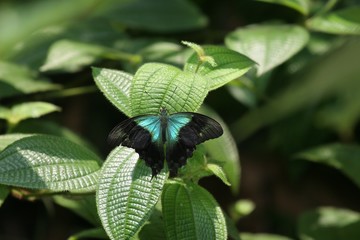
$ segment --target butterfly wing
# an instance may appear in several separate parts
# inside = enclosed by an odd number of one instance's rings
[[[181,113],[176,113],[169,116],[166,134],[167,141],[166,144],[166,159],[170,172],[170,176],[175,176],[179,168],[185,164],[187,159],[192,156],[193,152],[196,148],[197,145],[207,140],[219,137],[223,134],[223,130],[220,124],[211,118],[201,114],[189,112],[183,112]]]
[[[161,136],[161,125],[160,120],[158,116],[150,115],[145,115],[132,118],[125,120],[116,126],[110,133],[108,137],[108,141],[112,146],[121,145],[133,148],[152,170],[152,175],[155,176],[160,172],[163,167],[164,158],[164,154],[162,141]]]

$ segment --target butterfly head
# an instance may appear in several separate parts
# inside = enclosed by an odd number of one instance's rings
[[[165,107],[161,107],[159,113],[160,111],[160,115],[163,116],[167,116],[168,114],[168,113]]]

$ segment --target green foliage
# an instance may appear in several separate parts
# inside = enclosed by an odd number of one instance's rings
[[[223,214],[220,208],[216,202],[206,190],[195,184],[191,183],[185,183],[178,181],[168,181],[163,190],[162,199],[163,213],[165,225],[166,235],[168,239],[227,239],[226,226]]]
[[[359,238],[360,234],[358,230],[360,222],[360,214],[356,212],[346,209],[335,208],[331,207],[322,207],[315,210],[309,211],[302,214],[299,219],[298,226],[299,235],[301,240],[320,239],[325,239],[332,240],[343,239],[354,240]]]
[[[5,1],[0,7],[0,207],[12,207],[3,201],[13,201],[13,197],[31,201],[42,198],[48,209],[52,209],[50,201],[71,211],[88,222],[90,227],[72,235],[68,239],[183,239],[306,240],[359,239],[359,214],[350,200],[340,202],[346,208],[320,207],[304,212],[303,206],[330,205],[339,201],[305,195],[295,201],[276,187],[277,179],[269,179],[277,165],[259,172],[258,162],[281,158],[294,172],[286,172],[294,181],[282,180],[281,189],[291,188],[292,193],[304,188],[295,185],[307,178],[306,171],[314,166],[335,168],[360,187],[359,160],[360,74],[359,61],[360,9],[355,0],[269,0],[222,2],[179,0],[104,0],[59,1]],[[200,112],[219,121],[224,129],[223,136],[200,145],[175,179],[168,179],[167,167],[155,178],[151,179],[151,170],[131,148],[117,147],[107,157],[103,146],[111,124],[105,121],[116,119],[101,94],[87,95],[99,90],[117,110],[129,118],[143,114],[157,114],[162,106],[172,113],[183,111]],[[260,228],[285,235],[241,233],[236,229],[255,208],[254,218],[261,216]],[[223,191],[207,184],[210,176],[230,189],[235,197],[223,202]],[[265,187],[259,185],[264,177],[257,175],[267,171]],[[251,195],[251,200],[237,199],[242,188],[242,196]],[[240,168],[248,172],[240,177]],[[41,234],[22,238],[38,238]],[[293,209],[301,215],[296,219]],[[37,224],[33,229],[45,229]],[[312,162],[289,160],[295,158]],[[204,182],[207,190],[198,184]],[[247,231],[248,224],[240,226]]]

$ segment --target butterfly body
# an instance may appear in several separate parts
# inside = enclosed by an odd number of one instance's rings
[[[170,171],[170,176],[175,176],[179,168],[186,164],[187,158],[191,157],[197,145],[207,140],[221,136],[223,131],[219,123],[207,116],[191,112],[182,112],[169,114],[165,108],[161,108],[159,115],[142,115],[125,120],[115,127],[109,134],[109,140],[112,144],[121,145],[133,148],[152,170],[152,175],[155,176],[163,169],[165,160]]]

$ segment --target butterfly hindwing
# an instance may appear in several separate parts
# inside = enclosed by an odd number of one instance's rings
[[[213,119],[201,114],[189,112],[183,112],[181,113],[177,113],[170,115],[168,119],[167,132],[166,159],[170,172],[170,176],[175,176],[179,168],[185,164],[187,159],[192,156],[193,152],[198,144],[210,139],[216,138],[222,135],[223,131],[221,125]]]
[[[113,129],[110,133],[108,139],[109,143],[113,145],[121,145],[133,148],[152,170],[152,175],[154,176],[158,174],[163,167],[164,155],[162,142],[160,134],[161,132],[161,128],[159,116],[149,115],[145,115],[128,119],[122,122]]]

